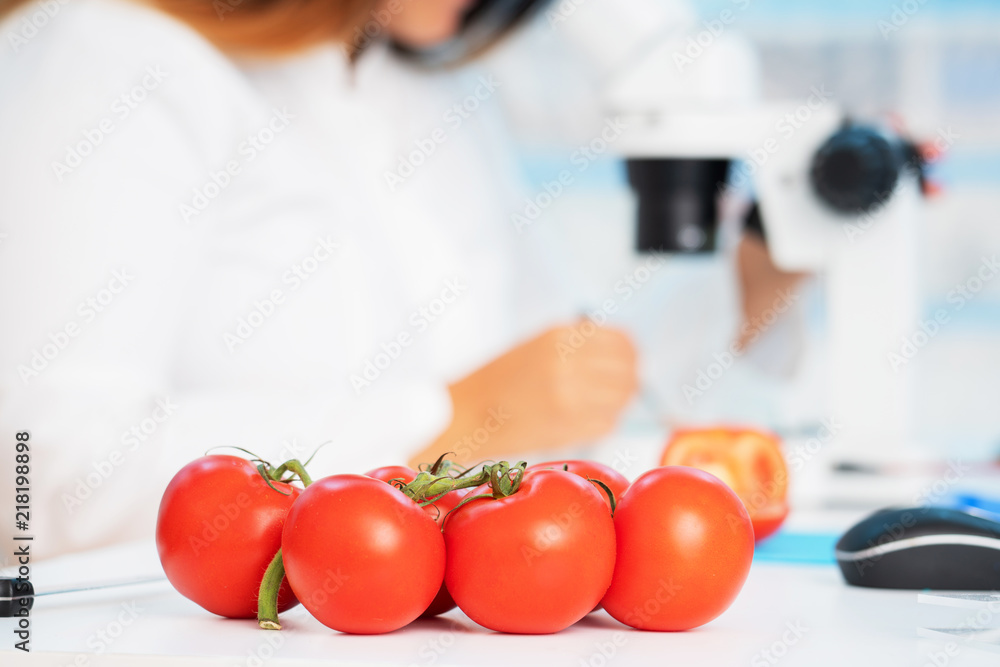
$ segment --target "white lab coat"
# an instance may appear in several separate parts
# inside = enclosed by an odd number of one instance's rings
[[[60,6],[58,15],[17,47],[0,52],[0,232],[0,439],[0,478],[5,489],[12,478],[14,432],[31,432],[31,526],[39,556],[152,534],[158,497],[174,471],[212,446],[239,445],[276,462],[295,455],[303,458],[328,439],[312,470],[319,475],[402,462],[444,428],[451,413],[444,380],[415,349],[391,344],[410,331],[410,308],[428,296],[426,286],[407,282],[395,230],[367,200],[352,157],[366,153],[350,101],[350,71],[336,47],[319,49],[270,68],[231,61],[190,28],[149,9],[116,0],[81,0]],[[412,233],[405,252],[431,257],[438,240]],[[1,32],[20,31],[31,7],[7,19]],[[3,493],[1,515],[12,516],[12,493]]]
[[[439,233],[435,248],[449,248],[432,262],[411,266],[408,273],[438,284],[444,265],[462,267],[481,290],[461,305],[470,307],[431,329],[428,338],[439,353],[427,355],[454,377],[473,370],[491,355],[556,324],[573,324],[584,311],[628,332],[638,348],[642,394],[622,421],[642,422],[642,429],[724,421],[768,424],[799,423],[811,416],[816,402],[814,358],[804,358],[802,312],[794,312],[774,326],[744,356],[726,358],[742,322],[732,234],[727,232],[722,252],[702,257],[667,257],[664,262],[634,252],[635,200],[625,180],[609,174],[621,158],[613,141],[598,159],[581,167],[573,158],[605,129],[609,114],[628,109],[608,104],[617,76],[626,78],[635,57],[651,45],[699,25],[688,2],[672,0],[594,0],[585,7],[554,6],[489,54],[485,62],[442,73],[415,72],[379,51],[362,58],[358,81],[370,114],[395,115],[382,134],[382,165],[375,149],[368,153],[375,162],[366,171],[380,176],[405,152],[430,136],[433,128],[444,128],[447,137],[413,176],[391,193],[380,178],[372,200],[400,201],[392,217],[405,227],[418,226],[422,234]],[[566,451],[533,453],[532,458],[580,456],[611,462],[619,456],[615,436]],[[457,102],[474,96],[486,80],[493,92],[458,125],[448,110]],[[522,168],[511,159],[512,145],[542,177],[526,187],[516,179]],[[570,170],[574,181],[553,197],[538,180],[552,182],[562,167]],[[529,225],[516,222],[512,213],[524,214],[528,200],[544,204]],[[705,391],[702,376],[716,372],[720,356],[730,368]],[[698,74],[692,95],[709,93],[713,77]],[[635,477],[641,470],[636,466],[626,472]]]
[[[431,291],[449,271],[468,276],[471,292],[428,331],[429,358],[450,379],[461,377],[546,328],[579,320],[581,303],[574,282],[578,276],[571,267],[573,248],[543,222],[528,229],[520,225],[526,203],[537,196],[536,186],[523,179],[523,156],[508,118],[524,91],[516,87],[527,74],[522,68],[497,74],[490,61],[471,63],[454,70],[426,71],[400,61],[383,48],[375,48],[361,59],[357,78],[367,114],[381,114],[384,141],[382,153],[371,152],[367,174],[375,181],[372,200],[388,207],[393,224],[435,237],[435,260],[410,264],[407,275],[419,276]],[[426,162],[401,184],[387,185],[388,175],[398,170],[400,157],[409,154],[438,129],[444,138]],[[499,44],[492,53],[507,53],[525,48],[531,54],[534,45],[511,41]],[[569,119],[577,110],[566,111]]]
[[[331,87],[326,94],[337,99],[341,115],[337,120],[355,139],[347,145],[336,136],[327,148],[340,156],[354,169],[363,197],[385,229],[385,256],[394,258],[396,270],[406,279],[408,303],[398,329],[413,338],[409,348],[449,381],[456,380],[503,352],[510,345],[514,329],[511,287],[517,273],[511,236],[504,215],[513,200],[511,180],[516,173],[496,128],[502,122],[493,82],[471,71],[434,74],[414,71],[391,55],[383,44],[375,44],[360,58],[348,87]],[[315,103],[315,87],[330,79],[323,58],[299,58],[292,62],[272,62],[248,67],[251,77],[276,106],[294,106],[317,116],[315,128],[330,122],[329,113]],[[454,111],[455,104],[475,105],[475,111]]]

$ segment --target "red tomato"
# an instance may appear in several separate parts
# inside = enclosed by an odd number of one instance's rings
[[[702,469],[718,477],[737,493],[749,512],[757,540],[763,539],[777,530],[788,514],[787,495],[788,472],[779,440],[775,435],[757,430],[719,427],[707,429],[689,429],[676,431],[663,452],[661,465],[681,465]]]
[[[754,548],[753,528],[744,505],[731,489],[714,476],[695,468],[672,466],[650,470],[635,480],[616,510],[614,520],[617,538],[617,556],[612,583],[603,600],[603,606],[616,620],[641,630],[678,631],[694,628],[713,620],[730,606],[743,586],[750,569]]]
[[[390,482],[395,479],[401,479],[405,484],[409,484],[416,477],[417,472],[410,468],[405,466],[385,466],[369,471],[364,475],[386,482]]]
[[[347,633],[368,634],[390,632],[409,624],[426,610],[441,588],[445,565],[445,547],[440,529],[431,517],[410,499],[381,481],[362,475],[336,475],[316,481],[304,491],[289,513],[282,536],[282,549],[287,578],[302,603],[315,618],[332,629]]]
[[[231,618],[256,618],[260,583],[266,569],[280,547],[282,530],[289,508],[302,491],[287,484],[271,482],[280,492],[270,488],[252,462],[235,456],[212,455],[200,458],[182,468],[169,483],[160,504],[156,529],[157,549],[165,574],[177,591],[212,613]],[[283,611],[297,604],[286,579],[279,592],[278,609]]]
[[[629,486],[629,481],[621,474],[609,466],[594,461],[580,460],[565,460],[561,461],[554,461],[530,465],[526,470],[555,469],[566,469],[570,472],[585,478],[600,480],[613,492],[616,502],[618,502]],[[610,505],[606,492],[599,485],[594,484],[597,489]]]
[[[583,460],[562,460],[541,463],[530,466],[526,470],[554,469],[565,470],[578,475],[586,479],[602,481],[612,492],[617,504],[629,486],[629,481],[621,474],[607,465],[593,461]],[[610,501],[605,490],[595,483],[593,484],[610,508]],[[597,611],[602,608],[599,603],[592,611]]]
[[[456,603],[472,620],[492,630],[511,633],[538,634],[558,632],[584,617],[599,603],[610,582],[614,566],[615,543],[614,524],[602,495],[589,482],[574,474],[558,470],[541,470],[525,473],[519,489],[509,497],[475,499],[453,512],[445,522],[444,533],[448,556],[445,581]]]
[[[461,489],[452,492],[438,500],[433,505],[424,505],[424,510],[440,525],[449,511],[456,506],[471,489]],[[417,472],[405,466],[386,466],[365,473],[366,476],[388,482],[399,479],[408,484],[416,478]],[[443,581],[438,593],[427,609],[421,614],[420,618],[431,618],[447,612],[455,608],[456,604],[447,589],[446,585]]]

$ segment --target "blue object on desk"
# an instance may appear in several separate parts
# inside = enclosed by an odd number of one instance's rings
[[[975,515],[984,516],[995,521],[1000,521],[1000,499],[965,493],[953,494],[953,496],[941,504],[942,506],[949,507],[970,513]]]
[[[791,563],[821,565],[836,565],[834,553],[839,534],[831,534],[796,533],[784,531],[781,531],[755,545],[754,561],[762,562]]]

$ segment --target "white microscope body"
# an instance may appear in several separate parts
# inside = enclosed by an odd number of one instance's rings
[[[904,338],[919,330],[917,244],[921,191],[914,171],[905,166],[865,209],[836,210],[816,186],[817,154],[848,120],[828,90],[819,83],[803,101],[761,104],[757,90],[759,79],[755,52],[721,21],[696,23],[676,6],[641,1],[595,7],[588,13],[574,18],[573,36],[605,69],[607,114],[624,120],[627,130],[613,147],[626,160],[743,160],[730,171],[730,181],[750,180],[772,260],[781,269],[822,275],[827,309],[828,403],[819,412],[842,426],[833,444],[836,459],[871,463],[898,458],[912,439],[911,365],[892,363],[890,353],[899,353]],[[697,230],[676,230],[679,244],[703,239]],[[849,163],[836,178],[855,174]]]

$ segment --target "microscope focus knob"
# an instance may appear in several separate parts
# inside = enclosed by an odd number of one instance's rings
[[[868,213],[890,199],[905,161],[904,152],[876,129],[849,124],[837,131],[818,149],[813,158],[810,170],[810,178],[814,191],[819,198],[837,212],[849,215]]]

